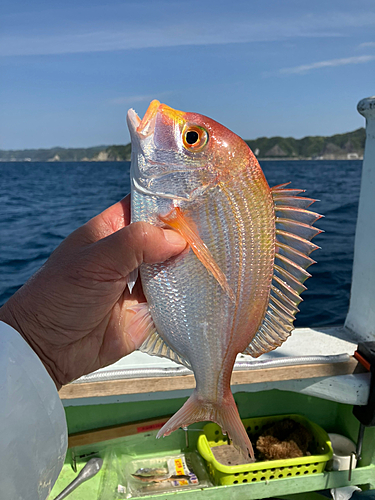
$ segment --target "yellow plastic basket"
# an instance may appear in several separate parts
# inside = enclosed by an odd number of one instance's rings
[[[227,485],[258,482],[319,473],[324,471],[327,461],[332,458],[333,452],[327,433],[319,426],[300,415],[280,415],[264,417],[252,418],[243,420],[244,425],[250,435],[258,433],[266,425],[286,418],[290,418],[301,424],[311,432],[314,438],[313,447],[321,452],[319,454],[297,458],[278,460],[273,460],[233,466],[223,465],[216,460],[210,448],[228,443],[223,435],[219,426],[214,423],[207,424],[203,429],[203,433],[199,436],[197,444],[198,451],[205,460],[209,471],[216,484],[221,485]]]

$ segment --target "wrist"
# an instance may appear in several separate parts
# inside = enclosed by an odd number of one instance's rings
[[[58,380],[54,371],[54,365],[51,359],[46,356],[44,350],[40,345],[39,339],[43,328],[38,319],[38,313],[29,313],[21,304],[16,294],[7,301],[0,309],[0,321],[2,321],[10,326],[19,333],[38,357],[51,377],[58,391],[62,385]]]

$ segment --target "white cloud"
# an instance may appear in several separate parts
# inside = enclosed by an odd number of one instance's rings
[[[361,48],[368,47],[375,47],[375,42],[364,42],[366,43],[362,43],[358,46]]]
[[[361,56],[355,57],[336,59],[329,60],[293,67],[280,69],[279,72],[281,74],[301,74],[306,73],[310,71],[327,67],[334,67],[355,64],[361,64],[369,62],[375,60],[375,55],[365,55]]]
[[[351,15],[327,13],[323,16],[304,14],[293,17],[253,17],[247,13],[242,16],[227,16],[217,13],[208,17],[203,13],[201,17],[191,22],[176,14],[172,19],[160,17],[152,20],[136,19],[130,24],[120,21],[110,22],[105,20],[99,25],[97,21],[79,25],[60,24],[58,32],[48,25],[44,25],[42,30],[26,28],[24,34],[16,34],[9,26],[2,36],[0,47],[0,56],[39,55],[98,52],[135,49],[195,45],[213,45],[235,43],[265,42],[303,38],[339,37],[347,35],[348,29],[375,26],[375,14],[370,12],[366,15],[360,13]]]

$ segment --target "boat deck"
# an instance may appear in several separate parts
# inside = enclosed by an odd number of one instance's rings
[[[187,449],[184,430],[177,431],[163,440],[156,440],[157,429],[183,404],[194,388],[194,378],[189,370],[168,360],[149,356],[140,352],[135,352],[116,363],[62,388],[60,394],[66,411],[69,430],[69,452],[62,472],[51,494],[51,499],[64,488],[76,475],[73,464],[80,470],[92,452],[105,458],[106,468],[71,494],[71,498],[83,500],[101,497],[105,477],[112,473],[108,462],[108,451],[115,446],[129,460],[167,454],[177,454],[183,451],[195,449],[197,437],[204,424],[196,424],[190,427]],[[344,327],[315,329],[307,328],[295,330],[292,335],[280,348],[257,359],[242,355],[238,356],[232,378],[232,389],[241,418],[282,414],[302,414],[329,432],[341,433],[356,441],[358,434],[359,424],[352,413],[352,405],[368,403],[370,376],[352,356],[360,339]],[[216,486],[177,493],[195,499],[258,499],[283,496],[295,500],[302,494],[305,500],[319,498],[312,492],[348,485],[375,485],[375,451],[371,443],[375,443],[375,429],[367,428],[361,461],[349,480],[347,471],[333,471],[299,477],[286,478],[249,484],[237,484],[230,486]],[[106,499],[125,498],[114,494],[114,490]],[[161,498],[166,499],[176,493],[166,493]],[[159,498],[151,495],[142,498]]]
[[[364,372],[353,357],[357,344],[361,339],[343,326],[317,329],[307,328],[296,329],[284,344],[277,349],[256,359],[246,355],[238,355],[231,382],[233,392],[257,392],[265,390],[276,389],[303,393],[348,404],[365,404],[368,398],[370,374]],[[194,377],[189,370],[167,359],[153,357],[137,351],[113,364],[62,388],[59,394],[65,406],[97,404],[96,398],[101,398],[99,403],[124,402],[172,398],[189,396],[195,385]]]

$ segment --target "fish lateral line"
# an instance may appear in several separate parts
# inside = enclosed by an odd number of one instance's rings
[[[199,260],[204,266],[208,272],[212,274],[222,288],[228,295],[232,302],[236,303],[236,297],[232,289],[229,284],[225,275],[216,262],[210,251],[198,234],[192,223],[187,220],[180,207],[175,206],[170,213],[165,216],[159,215],[160,220],[172,228],[178,231],[187,242]]]

